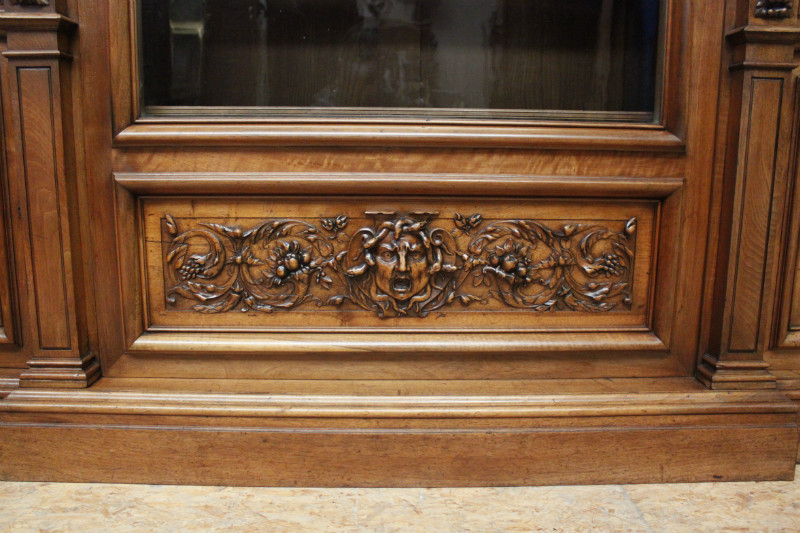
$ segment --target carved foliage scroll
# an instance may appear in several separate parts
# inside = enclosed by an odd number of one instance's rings
[[[380,317],[424,316],[454,304],[479,305],[493,299],[511,308],[540,312],[553,311],[603,312],[631,308],[636,226],[636,218],[630,219],[621,231],[599,224],[578,222],[553,226],[537,220],[507,220],[484,223],[481,214],[464,215],[456,213],[447,225],[433,213],[367,213],[374,222],[347,235],[348,219],[345,215],[321,219],[318,226],[303,220],[281,219],[266,220],[247,228],[208,222],[181,229],[172,216],[166,215],[163,222],[171,239],[164,260],[176,283],[167,289],[167,302],[174,305],[179,297],[196,302],[191,309],[200,313],[222,313],[235,310],[270,312],[293,309],[304,305],[331,306],[350,305],[373,312]]]

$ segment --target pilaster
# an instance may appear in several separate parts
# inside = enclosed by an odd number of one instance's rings
[[[776,384],[763,355],[768,346],[777,272],[780,234],[785,215],[784,208],[789,164],[793,106],[791,72],[795,68],[794,47],[800,40],[800,32],[795,5],[790,1],[751,0],[737,5],[736,26],[726,35],[730,46],[730,93],[720,234],[716,265],[712,323],[709,351],[701,358],[698,368],[698,378],[711,388],[774,388]]]
[[[83,289],[82,249],[79,227],[72,110],[71,51],[69,42],[78,25],[66,15],[66,4],[44,0],[14,0],[0,16],[0,30],[7,32],[7,47],[3,54],[7,61],[8,93],[4,95],[11,113],[10,128],[6,136],[9,159],[9,185],[13,243],[20,283],[20,304],[22,319],[22,341],[30,356],[19,380],[19,387],[86,387],[99,377],[99,362],[88,346],[86,316],[81,297]]]

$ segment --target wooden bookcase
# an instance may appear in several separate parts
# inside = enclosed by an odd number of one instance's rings
[[[301,109],[277,111],[146,109],[143,103],[137,5],[133,0],[11,0],[0,11],[0,87],[3,133],[0,256],[0,479],[205,484],[341,486],[444,486],[792,479],[797,455],[800,390],[800,196],[797,56],[800,33],[797,0],[664,0],[657,100],[653,121],[601,120],[595,116],[369,110],[324,113]]]

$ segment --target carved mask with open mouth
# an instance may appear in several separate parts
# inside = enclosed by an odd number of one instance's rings
[[[430,277],[428,253],[421,239],[413,234],[406,234],[397,239],[390,234],[380,241],[375,249],[376,273],[376,283],[382,291],[400,301],[408,300],[423,290],[428,285]]]

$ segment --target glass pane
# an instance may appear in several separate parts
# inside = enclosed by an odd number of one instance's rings
[[[660,0],[140,0],[144,106],[223,106],[415,108],[650,112],[655,109]]]

